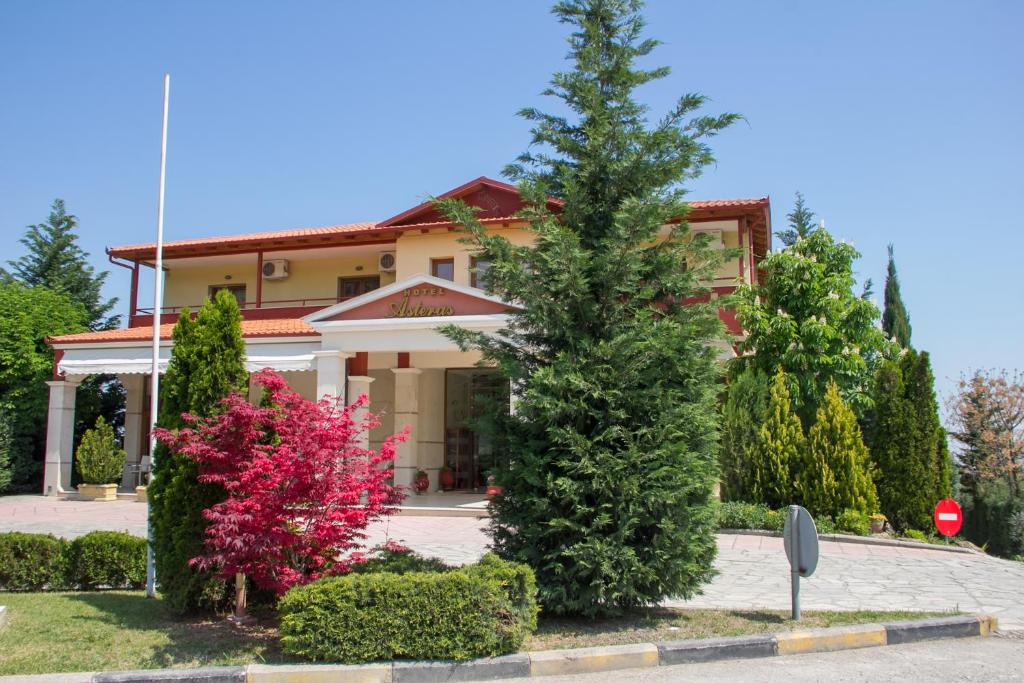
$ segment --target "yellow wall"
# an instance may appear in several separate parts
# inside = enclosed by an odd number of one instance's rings
[[[264,303],[283,300],[324,299],[320,302],[310,301],[308,305],[329,304],[337,295],[337,278],[379,275],[382,285],[431,272],[431,258],[454,258],[455,284],[470,286],[470,258],[474,250],[471,246],[459,242],[461,233],[436,230],[425,234],[417,232],[400,235],[394,246],[381,244],[379,250],[363,250],[353,255],[336,254],[328,258],[309,258],[309,252],[295,251],[288,255],[290,276],[282,280],[264,280],[262,294]],[[256,258],[254,254],[250,262],[225,261],[220,265],[177,265],[171,262],[165,285],[165,307],[195,306],[201,304],[207,295],[209,286],[216,284],[246,284],[246,300],[251,303],[256,299]],[[721,229],[725,247],[738,247],[738,223],[734,220],[690,224],[695,229]],[[532,241],[533,235],[520,227],[494,229],[516,244],[525,245]],[[396,273],[378,273],[377,262],[378,252],[393,250],[396,254]],[[724,265],[716,280],[720,285],[739,276],[739,260],[733,259]],[[302,305],[298,301],[280,305]],[[217,257],[210,257],[210,262],[217,263]]]

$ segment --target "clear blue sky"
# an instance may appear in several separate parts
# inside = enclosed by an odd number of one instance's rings
[[[496,175],[527,143],[527,126],[513,115],[522,106],[543,103],[537,95],[565,56],[564,29],[549,16],[549,2],[146,2],[5,2],[0,7],[0,222],[4,257],[16,257],[23,226],[44,220],[53,199],[61,196],[80,219],[84,245],[102,267],[106,245],[150,241],[154,232],[162,73],[173,74],[166,222],[168,239],[385,218],[477,175]],[[657,114],[684,92],[699,91],[713,99],[711,111],[738,111],[747,119],[714,141],[719,163],[692,187],[695,199],[771,195],[775,228],[782,227],[797,189],[836,235],[853,241],[863,254],[858,272],[883,285],[886,244],[893,241],[917,347],[931,350],[942,389],[966,367],[1021,367],[1024,325],[1020,307],[1024,138],[1024,44],[1019,38],[1024,2],[763,2],[652,0],[647,11],[649,34],[665,42],[649,64],[668,64],[673,74],[641,92]],[[108,294],[127,297],[128,272],[113,266]]]

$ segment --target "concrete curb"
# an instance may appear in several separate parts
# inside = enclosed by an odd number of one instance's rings
[[[69,680],[97,683],[150,683],[164,681],[191,683],[434,683],[453,681],[474,681],[591,673],[743,658],[759,658],[900,644],[932,639],[988,636],[998,629],[996,617],[981,616],[956,616],[881,624],[870,624],[774,634],[532,652],[461,662],[407,661],[361,665],[257,665],[193,669],[175,669],[64,675],[0,677],[0,683],[20,681],[52,681],[67,676]]]
[[[818,534],[819,541],[895,547],[914,549],[926,549],[967,554],[979,554],[978,551],[963,547],[950,545],[941,545],[908,540],[869,537],[841,534]],[[782,537],[781,533],[767,530],[745,529],[721,529],[716,532],[721,535],[746,535],[772,537]]]
[[[0,629],[6,624],[7,618],[7,609],[4,605],[0,605]]]

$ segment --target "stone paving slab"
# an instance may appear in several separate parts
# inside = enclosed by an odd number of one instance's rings
[[[802,581],[801,594],[803,609],[953,611],[993,614],[1004,630],[1024,629],[1024,563],[1007,561],[977,553],[953,553],[934,549],[878,546],[821,541],[821,559],[814,576]],[[719,573],[700,595],[689,601],[667,601],[668,606],[690,607],[790,609],[790,578],[781,537],[723,534],[718,537],[719,555],[715,565]],[[146,506],[132,501],[99,503],[28,496],[0,497],[0,531],[19,530],[76,537],[95,529],[124,530],[144,537]],[[391,539],[422,553],[456,565],[476,561],[488,549],[487,520],[470,517],[432,517],[396,516],[372,525],[367,532],[367,543],[372,546]]]

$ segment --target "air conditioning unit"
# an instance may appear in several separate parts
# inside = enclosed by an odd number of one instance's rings
[[[710,237],[708,244],[711,249],[718,250],[724,249],[724,244],[722,236],[722,230],[718,229],[710,229],[706,230],[694,230],[694,236],[704,234]]]
[[[263,262],[262,271],[263,279],[268,280],[278,280],[287,278],[289,274],[289,262],[285,259],[275,259]]]
[[[394,272],[396,269],[396,257],[394,251],[386,251],[384,252],[380,252],[378,258],[378,268],[380,272]]]

